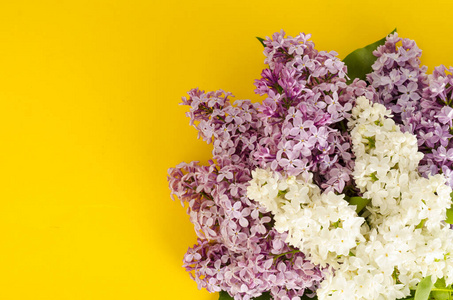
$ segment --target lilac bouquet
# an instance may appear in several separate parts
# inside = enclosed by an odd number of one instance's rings
[[[184,266],[199,287],[212,292],[220,292],[220,299],[280,299],[285,300],[308,299],[451,299],[453,278],[453,230],[449,229],[453,219],[451,195],[453,184],[453,123],[453,70],[440,65],[430,75],[420,63],[421,51],[412,40],[400,38],[396,32],[377,42],[355,51],[341,61],[335,52],[317,51],[309,35],[288,36],[282,31],[260,40],[264,47],[265,62],[268,66],[255,83],[257,94],[265,97],[261,104],[246,100],[232,100],[233,94],[222,90],[207,92],[197,89],[190,90],[181,103],[190,107],[187,115],[203,140],[213,144],[212,158],[206,166],[197,162],[183,163],[169,170],[168,177],[172,198],[176,197],[185,205],[198,237],[197,243],[184,255]]]

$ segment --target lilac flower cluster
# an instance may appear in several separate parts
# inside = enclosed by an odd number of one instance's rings
[[[427,75],[427,67],[420,65],[421,51],[413,40],[400,38],[397,33],[387,36],[386,43],[373,52],[377,59],[373,66],[373,72],[366,77],[378,94],[377,100],[393,111],[395,121],[402,124],[404,130],[417,136],[419,150],[425,154],[418,170],[425,176],[432,174],[442,173],[446,176],[448,184],[453,188],[453,141],[451,141],[453,130],[452,122],[453,118],[453,106],[452,99],[453,83],[452,68],[448,69],[442,65],[436,68],[432,74]]]
[[[453,143],[451,139],[453,135],[453,68],[437,67],[431,75],[426,74],[428,68],[420,66],[421,51],[412,40],[399,38],[397,34],[388,35],[385,44],[372,53],[378,58],[367,78],[371,85],[358,79],[347,85],[347,68],[336,56],[335,52],[317,51],[309,35],[301,34],[293,38],[282,31],[263,41],[266,67],[255,84],[257,94],[265,97],[261,104],[246,100],[232,101],[233,95],[222,90],[207,92],[197,89],[190,90],[181,104],[191,107],[187,115],[203,140],[213,145],[212,158],[205,167],[196,161],[181,164],[169,170],[168,178],[173,200],[175,196],[185,205],[198,237],[198,243],[188,250],[184,258],[184,266],[199,286],[211,292],[226,291],[236,299],[251,299],[269,291],[274,299],[296,300],[305,294],[313,295],[328,271],[312,264],[303,253],[285,243],[288,234],[275,231],[272,216],[258,203],[246,197],[252,170],[261,168],[287,175],[313,176],[313,182],[323,190],[354,196],[359,194],[352,177],[354,158],[351,149],[351,137],[346,125],[356,98],[362,96],[383,104],[392,111],[394,120],[401,125],[402,130],[417,135],[419,150],[425,154],[418,170],[424,175],[443,173],[453,188]]]
[[[184,265],[200,288],[206,288],[209,292],[226,291],[237,299],[250,299],[269,291],[275,299],[297,299],[309,290],[314,292],[323,276],[322,271],[305,259],[304,255],[285,244],[286,235],[278,233],[272,227],[273,222],[269,214],[257,203],[247,198],[246,193],[247,185],[255,165],[252,153],[255,149],[258,140],[263,137],[262,123],[258,117],[257,105],[247,101],[230,102],[231,94],[221,91],[206,93],[195,88],[188,93],[189,97],[183,99],[183,104],[190,106],[189,116],[192,124],[198,129],[200,137],[209,143],[213,143],[213,157],[208,166],[201,166],[197,162],[183,163],[169,170],[169,181],[173,196],[178,197],[182,204],[188,203],[188,213],[199,238],[198,243],[185,254]]]
[[[313,173],[315,182],[323,189],[341,192],[348,186],[352,188],[351,172],[353,168],[350,138],[346,131],[346,121],[356,97],[364,95],[371,99],[375,96],[373,88],[367,86],[364,81],[356,80],[350,85],[346,84],[346,67],[336,56],[334,52],[317,51],[307,35],[301,34],[293,39],[282,31],[265,40],[265,62],[270,66],[262,71],[262,78],[255,82],[257,94],[267,96],[261,104],[245,100],[231,102],[231,94],[221,90],[207,93],[198,89],[191,90],[181,103],[190,107],[190,124],[197,128],[200,138],[213,145],[213,157],[208,166],[201,166],[197,162],[183,163],[169,170],[169,182],[172,194],[188,205],[188,213],[199,238],[198,243],[185,254],[184,265],[200,287],[212,292],[221,290],[226,291],[236,299],[251,299],[269,290],[274,299],[298,300],[305,293],[311,294],[317,289],[325,271],[306,260],[304,254],[286,244],[286,234],[278,233],[273,227],[273,221],[270,214],[256,202],[248,199],[246,193],[252,170],[265,167],[292,175]]]
[[[359,96],[363,95],[371,99],[375,98],[374,89],[356,78],[350,85],[346,84],[346,65],[336,57],[336,52],[316,51],[313,42],[309,41],[310,35],[301,34],[294,38],[286,37],[283,31],[273,35],[272,39],[265,40],[265,61],[270,67],[262,71],[262,78],[255,82],[257,94],[266,96],[265,100],[257,107],[265,136],[257,140],[256,150],[253,155],[258,167],[284,172],[289,175],[306,174],[308,171],[314,173],[314,180],[319,186],[327,191],[332,190],[341,193],[346,185],[351,185],[351,171],[353,167],[350,138],[346,131],[345,119],[349,117],[353,101]]]
[[[453,188],[453,70],[440,65],[428,76],[426,67],[420,65],[421,51],[412,40],[399,38],[396,33],[387,37],[385,43],[372,53],[378,58],[373,66],[373,72],[367,75],[370,85],[358,79],[347,85],[347,68],[336,56],[335,52],[317,51],[309,35],[301,34],[293,38],[282,31],[263,41],[266,67],[255,84],[257,94],[266,97],[260,104],[246,100],[232,101],[233,95],[222,90],[207,92],[197,89],[190,90],[181,104],[191,107],[187,115],[203,140],[213,145],[212,158],[207,165],[201,165],[196,161],[181,164],[169,170],[168,178],[173,200],[176,196],[186,208],[198,238],[197,243],[184,255],[184,266],[199,286],[211,292],[226,291],[237,300],[255,298],[268,291],[273,299],[298,300],[304,295],[313,296],[325,278],[323,285],[331,279],[333,263],[325,268],[314,265],[309,259],[313,253],[303,253],[288,243],[291,239],[287,231],[275,229],[280,219],[273,217],[254,197],[247,194],[253,171],[260,169],[312,182],[327,194],[331,192],[348,196],[357,196],[361,194],[353,180],[354,160],[351,143],[351,135],[346,126],[357,98],[361,96],[383,104],[392,111],[394,121],[401,125],[402,130],[417,136],[418,150],[425,154],[419,166],[419,172],[425,176],[443,173]],[[273,196],[285,200],[301,197],[303,190],[291,189],[266,178],[256,191],[266,184],[274,192]],[[385,126],[378,121],[373,121],[370,126]],[[370,147],[376,147],[375,141],[369,138]],[[385,168],[380,161],[376,168]],[[379,178],[365,177],[374,181]],[[332,226],[339,226],[336,221]],[[289,182],[295,178],[288,177]]]

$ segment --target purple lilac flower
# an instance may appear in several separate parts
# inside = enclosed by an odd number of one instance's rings
[[[253,155],[257,166],[266,167],[292,175],[297,175],[308,172],[313,172],[315,181],[324,189],[342,192],[344,187],[352,184],[350,174],[353,167],[352,155],[343,150],[344,144],[350,145],[349,136],[341,130],[345,127],[345,120],[349,115],[354,98],[364,95],[372,100],[375,96],[374,89],[367,86],[365,82],[357,79],[350,85],[346,85],[346,66],[336,56],[336,52],[317,51],[307,35],[301,34],[294,38],[286,37],[283,31],[264,41],[266,61],[270,67],[262,71],[262,78],[255,82],[257,94],[266,96],[265,100],[257,107],[264,129],[265,136],[257,140],[259,145]],[[340,178],[337,173],[346,174]]]
[[[441,172],[446,176],[448,184],[453,187],[453,179],[451,175],[451,171],[453,164],[451,157],[453,149],[452,135],[453,131],[452,123],[453,117],[452,99],[453,83],[452,68],[448,69],[442,65],[436,68],[432,74],[426,75],[427,66],[420,66],[421,51],[411,39],[401,39],[396,32],[387,38],[384,46],[380,46],[373,54],[378,58],[373,66],[373,72],[366,77],[376,89],[378,97],[374,99],[393,111],[395,121],[401,124],[404,130],[416,135],[418,139],[419,150],[425,154],[418,170],[425,176]],[[401,41],[401,46],[396,45]]]
[[[258,296],[264,292],[270,291],[276,299],[296,298],[308,291],[312,294],[323,277],[321,270],[304,259],[304,255],[285,244],[286,235],[278,233],[272,228],[272,218],[263,208],[246,197],[247,182],[251,179],[250,173],[259,163],[255,158],[258,154],[275,161],[275,155],[269,154],[259,145],[258,141],[266,138],[262,121],[258,116],[257,104],[253,104],[249,101],[240,101],[230,102],[231,94],[221,91],[206,93],[195,88],[189,92],[189,98],[183,98],[183,103],[191,108],[187,114],[191,119],[191,124],[198,129],[200,137],[213,145],[213,157],[208,166],[201,166],[197,162],[183,163],[169,170],[169,182],[173,197],[177,196],[183,205],[187,205],[188,213],[199,239],[197,245],[188,250],[184,259],[184,265],[200,288],[206,288],[209,292],[226,291],[237,299],[250,299]],[[286,265],[284,273],[281,263]]]

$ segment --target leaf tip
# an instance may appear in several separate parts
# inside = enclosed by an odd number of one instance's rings
[[[264,43],[265,39],[260,37],[256,37],[257,40],[258,38],[258,41],[264,46],[262,47],[266,47],[266,45]]]

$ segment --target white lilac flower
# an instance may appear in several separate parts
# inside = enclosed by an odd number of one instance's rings
[[[274,214],[275,228],[278,232],[288,232],[287,243],[298,248],[309,257],[313,263],[323,266],[338,264],[338,255],[347,256],[359,241],[364,241],[361,231],[361,226],[364,221],[355,211],[355,206],[350,206],[343,195],[337,195],[332,192],[322,193],[319,187],[312,183],[311,177],[307,178],[290,176],[286,178],[274,172],[258,169],[251,173],[253,178],[250,182],[247,192],[248,197],[258,202]]]
[[[355,257],[368,256],[368,265],[373,265],[388,275],[396,270],[398,275],[393,281],[395,297],[390,296],[388,285],[382,295],[389,299],[397,299],[409,294],[407,287],[414,287],[424,277],[431,275],[433,281],[443,277],[448,282],[452,282],[451,271],[453,264],[450,254],[453,247],[447,241],[451,240],[453,234],[443,221],[446,217],[446,209],[451,206],[451,188],[445,184],[447,180],[441,175],[421,177],[417,171],[419,163],[423,156],[418,150],[416,137],[408,133],[402,133],[391,119],[390,111],[386,111],[383,105],[370,103],[366,98],[361,97],[357,99],[357,105],[353,110],[350,122],[353,150],[356,156],[356,166],[353,172],[354,178],[364,197],[371,199],[371,205],[366,208],[371,215],[367,218],[373,230],[364,235],[367,241],[356,248]],[[398,297],[397,279],[406,288],[405,292]],[[363,247],[370,249],[364,253],[359,250]],[[327,291],[330,287],[323,285]]]

